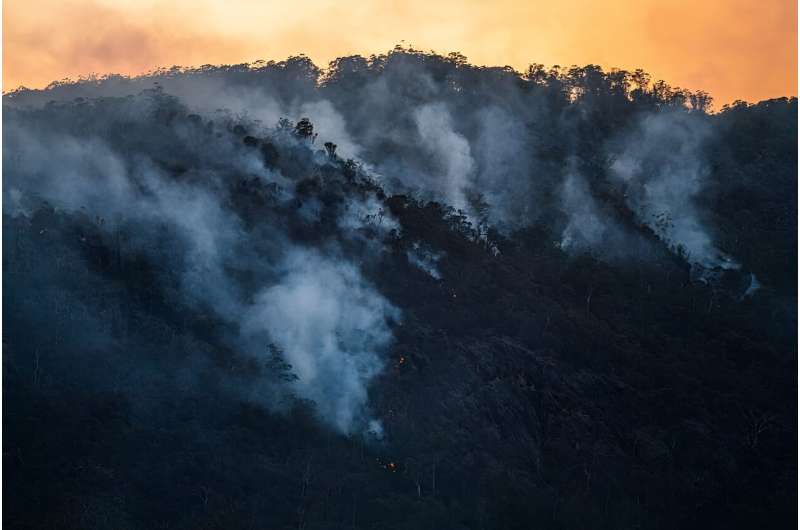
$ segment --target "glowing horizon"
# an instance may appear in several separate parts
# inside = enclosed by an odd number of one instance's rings
[[[438,53],[461,52],[475,65],[509,65],[522,72],[532,63],[563,66],[597,64],[604,68],[645,69],[655,78],[690,90],[705,90],[715,98],[716,108],[737,99],[752,101],[797,94],[797,3],[785,0],[715,0],[697,4],[680,0],[664,5],[654,0],[607,0],[602,3],[578,0],[565,7],[552,2],[501,0],[491,3],[449,0],[435,3],[418,0],[374,2],[367,4],[345,0],[308,0],[301,6],[246,0],[222,2],[178,0],[168,3],[157,0],[5,0],[3,23],[3,91],[23,85],[38,89],[56,80],[96,74],[138,75],[160,67],[247,63],[259,60],[280,60],[303,53],[322,68],[339,56],[383,54],[399,43]]]

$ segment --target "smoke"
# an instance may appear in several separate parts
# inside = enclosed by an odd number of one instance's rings
[[[313,401],[320,419],[342,433],[366,432],[377,420],[368,414],[368,386],[383,368],[382,355],[392,342],[391,323],[399,320],[401,313],[364,279],[356,263],[373,258],[369,255],[382,249],[380,241],[398,226],[382,209],[373,194],[345,197],[336,222],[343,230],[335,239],[318,241],[312,249],[294,236],[288,227],[309,222],[294,205],[299,200],[293,189],[298,175],[284,175],[266,166],[255,150],[247,149],[237,135],[215,122],[193,120],[176,100],[155,95],[156,102],[146,96],[93,103],[94,109],[74,105],[8,111],[4,119],[5,164],[4,213],[14,219],[35,213],[43,201],[64,214],[95,219],[95,225],[110,241],[114,233],[125,233],[125,253],[145,256],[152,265],[162,290],[176,289],[181,310],[208,314],[232,331],[222,335],[226,346],[265,366],[270,363],[268,344],[275,344],[296,378],[288,384],[257,385],[240,393],[275,409],[274,388],[282,385],[299,397]],[[272,141],[282,141],[300,157],[297,166],[287,166],[290,173],[302,170],[313,157],[311,146],[276,134]],[[266,203],[255,222],[244,213],[257,191]],[[371,245],[350,245],[350,255],[337,250],[340,237],[370,241]],[[242,193],[239,187],[247,181],[258,188]],[[364,234],[364,227],[373,229],[370,236]],[[169,115],[168,125],[158,120]]]
[[[141,251],[148,252],[161,246],[153,242],[162,226],[169,226],[184,244],[183,268],[180,277],[185,300],[191,303],[209,303],[222,315],[237,309],[230,289],[225,288],[222,256],[234,248],[241,234],[237,221],[208,189],[167,179],[149,159],[138,153],[127,161],[99,138],[80,138],[67,134],[27,129],[23,123],[12,120],[6,124],[5,139],[14,159],[8,162],[7,189],[22,198],[10,202],[10,207],[27,202],[29,211],[37,199],[46,201],[57,209],[67,212],[90,212],[112,231],[123,225],[136,226],[131,244]],[[12,215],[20,214],[20,210],[6,210]]]
[[[570,172],[565,178],[562,189],[562,203],[564,211],[569,214],[569,221],[562,233],[560,244],[562,249],[578,251],[599,248],[608,241],[607,235],[612,228],[612,220],[603,215],[591,194],[587,184],[584,179],[574,172]]]
[[[743,294],[742,299],[747,297],[752,296],[761,288],[761,284],[753,273],[750,273],[750,280],[747,288]]]
[[[400,311],[366,279],[366,271],[386,250],[385,242],[400,235],[401,227],[385,207],[383,191],[436,201],[461,211],[484,238],[490,226],[505,235],[539,222],[566,253],[590,253],[607,260],[653,257],[653,247],[668,248],[700,268],[736,268],[736,264],[719,250],[704,199],[711,170],[707,148],[714,132],[707,116],[684,109],[652,108],[613,120],[597,117],[606,107],[593,103],[591,90],[550,89],[506,69],[479,68],[421,54],[395,53],[358,62],[324,76],[303,57],[265,65],[166,71],[131,79],[119,77],[58,85],[46,91],[19,92],[5,97],[4,214],[16,218],[34,216],[42,201],[67,214],[94,220],[107,239],[122,232],[128,254],[142,255],[152,264],[160,289],[175,296],[180,311],[213,315],[225,347],[259,362],[269,361],[271,343],[297,379],[243,390],[242,394],[273,407],[274,388],[314,402],[321,420],[342,433],[383,432],[369,411],[369,387],[381,370]],[[443,254],[418,241],[403,249],[408,262],[436,280],[447,281],[438,264]],[[301,139],[275,124],[282,118],[310,118],[317,136]],[[358,181],[365,168],[381,187]],[[336,144],[336,156],[320,150],[327,141]]]
[[[434,190],[436,197],[441,197],[447,204],[467,212],[468,206],[465,194],[472,182],[474,162],[472,158],[470,144],[464,137],[454,131],[450,115],[444,104],[430,104],[419,108],[413,113],[423,152],[428,152],[438,163],[437,172],[428,179],[428,187]]]
[[[597,186],[579,186],[578,179],[588,179],[615,190],[635,215],[638,223],[648,226],[667,246],[701,267],[736,266],[715,246],[713,230],[698,200],[708,188],[709,165],[706,156],[713,131],[707,116],[681,108],[655,108],[633,114],[609,130],[610,118],[594,124],[592,90],[577,90],[574,97],[546,90],[539,81],[526,81],[509,69],[475,67],[424,54],[402,51],[368,59],[353,57],[339,60],[325,75],[305,58],[297,57],[274,63],[166,71],[130,79],[115,77],[104,80],[58,86],[46,92],[33,91],[16,94],[8,101],[15,105],[41,105],[49,98],[63,101],[79,96],[135,94],[156,84],[208,119],[224,108],[231,119],[244,119],[258,128],[270,127],[281,117],[309,117],[320,136],[315,145],[328,141],[337,144],[340,157],[359,159],[388,192],[407,193],[463,210],[471,222],[486,221],[505,234],[537,222],[552,223],[552,212],[565,210],[571,226],[560,229],[565,249],[591,249],[601,255],[624,255],[630,245],[622,236],[631,234],[628,220],[619,221],[596,195]],[[583,147],[596,136],[603,138],[594,152]],[[312,218],[320,208],[308,201],[303,210]],[[604,228],[590,228],[587,223],[594,215]],[[569,107],[555,101],[556,95],[571,100]],[[602,167],[604,157],[614,160],[610,167]],[[609,241],[603,231],[619,236]],[[581,166],[577,177],[571,166]]]
[[[603,204],[593,196],[586,178],[579,172],[573,163],[565,177],[560,190],[560,207],[567,219],[558,244],[561,249],[571,254],[589,253],[600,259],[618,262],[634,259],[641,260],[653,255],[652,245],[639,234],[625,226],[614,217],[613,210]]]
[[[501,227],[516,227],[524,225],[525,221],[534,218],[537,208],[541,208],[542,204],[536,204],[532,192],[531,176],[537,168],[534,160],[528,153],[532,139],[526,139],[524,123],[509,112],[495,105],[480,110],[477,115],[480,126],[472,151],[476,153],[479,168],[474,187],[482,196],[489,206],[489,215],[492,222]]]
[[[298,378],[295,385],[300,395],[315,402],[320,415],[342,432],[350,432],[355,424],[363,425],[366,418],[358,418],[366,409],[368,382],[382,370],[383,362],[377,353],[389,345],[393,337],[387,323],[400,317],[398,310],[366,284],[356,268],[345,261],[325,257],[312,250],[294,248],[280,263],[280,278],[277,284],[264,289],[256,295],[254,303],[244,314],[243,332],[250,339],[263,336],[261,342],[272,340],[280,347]]]
[[[362,148],[349,136],[345,119],[327,99],[301,103],[297,111],[284,113],[284,115],[309,117],[322,141],[333,141],[337,146],[337,153],[343,158],[358,158]]]
[[[671,249],[684,254],[691,263],[710,268],[733,268],[737,265],[715,247],[712,235],[701,214],[697,200],[706,187],[709,171],[704,148],[711,134],[709,124],[698,117],[682,111],[645,115],[622,140],[611,169],[611,176],[621,188],[626,201],[642,223],[650,227]]]
[[[441,253],[435,252],[425,247],[419,242],[414,242],[411,247],[406,253],[409,263],[410,263],[436,280],[440,280],[442,276],[437,266],[439,261],[443,257]]]

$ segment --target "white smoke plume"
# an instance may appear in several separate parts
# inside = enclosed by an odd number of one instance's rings
[[[4,131],[6,172],[4,213],[13,216],[26,215],[43,200],[60,212],[95,216],[107,231],[133,227],[128,245],[150,256],[153,262],[175,274],[183,303],[198,310],[213,312],[219,320],[241,330],[239,336],[230,339],[230,347],[259,360],[268,361],[267,344],[276,344],[298,379],[290,387],[297,396],[313,401],[320,419],[343,434],[366,432],[371,420],[367,399],[369,382],[383,369],[382,355],[392,341],[391,322],[399,321],[400,313],[363,278],[358,268],[331,243],[315,250],[296,243],[279,223],[258,230],[248,229],[228,201],[227,183],[238,174],[280,187],[287,179],[264,167],[255,150],[244,148],[238,137],[221,132],[213,146],[195,139],[177,124],[170,132],[178,146],[147,145],[132,126],[126,139],[134,146],[121,150],[98,136],[84,134],[69,121],[45,112],[43,122],[21,114],[6,119]],[[396,227],[396,221],[382,211],[374,197],[368,196],[343,206],[340,222],[346,234],[365,226],[380,226],[384,235]],[[167,174],[155,160],[185,148],[187,172],[179,179]],[[126,117],[148,128],[148,101],[132,100]],[[231,271],[247,272],[260,287],[254,293],[243,290]],[[93,116],[100,126],[114,127],[114,114]],[[275,196],[288,205],[294,198],[291,188],[283,188]],[[269,391],[259,397],[266,406],[276,406]],[[164,233],[178,242],[166,250]],[[365,252],[380,250],[380,245],[364,246]]]
[[[458,209],[468,211],[468,204],[466,198],[466,192],[472,184],[474,163],[469,142],[461,135],[454,131],[451,117],[446,107],[442,104],[430,104],[418,108],[413,114],[421,142],[420,146],[429,152],[439,164],[439,172],[431,176],[429,186],[438,191],[437,195],[443,198],[446,203]]]
[[[390,344],[393,336],[387,322],[400,318],[398,310],[366,284],[355,267],[347,262],[332,259],[306,249],[294,249],[284,259],[280,266],[281,275],[278,283],[262,290],[244,316],[243,332],[251,337],[264,334],[263,341],[272,340],[280,347],[298,378],[295,386],[301,396],[314,401],[321,416],[342,432],[348,433],[371,418],[357,417],[366,411],[368,382],[384,368],[379,352]]]
[[[734,268],[736,264],[715,247],[712,234],[701,214],[696,202],[706,185],[709,169],[703,153],[704,143],[710,135],[709,125],[686,112],[647,114],[624,140],[611,169],[612,176],[622,188],[627,203],[642,222],[648,226],[671,248],[685,254],[690,262],[706,267]]]
[[[407,257],[409,262],[433,278],[438,280],[442,278],[441,274],[438,268],[438,261],[442,258],[442,254],[426,248],[419,242],[415,242],[407,252]]]

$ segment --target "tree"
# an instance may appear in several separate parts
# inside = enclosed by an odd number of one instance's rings
[[[288,383],[298,380],[298,376],[293,372],[293,368],[291,364],[285,361],[283,352],[278,346],[271,342],[267,347],[268,357],[265,364],[267,368],[276,379]]]
[[[314,136],[314,127],[309,118],[304,117],[296,124],[294,129],[296,136],[297,136],[303,139],[307,139]]]
[[[692,110],[704,113],[707,113],[711,108],[713,102],[713,98],[705,91],[697,91],[690,94],[689,99]]]

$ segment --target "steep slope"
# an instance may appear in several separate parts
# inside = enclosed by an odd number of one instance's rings
[[[561,73],[534,68],[524,77],[508,70],[475,68],[458,58],[397,51],[378,59],[343,58],[323,75],[306,61],[158,74],[152,78],[69,84],[5,97],[4,117],[4,524],[10,528],[656,528],[742,527],[792,524],[796,513],[796,99],[744,104],[709,115],[681,91],[630,86],[592,66]],[[210,110],[234,100],[265,113],[267,98],[311,117],[275,120]]]

